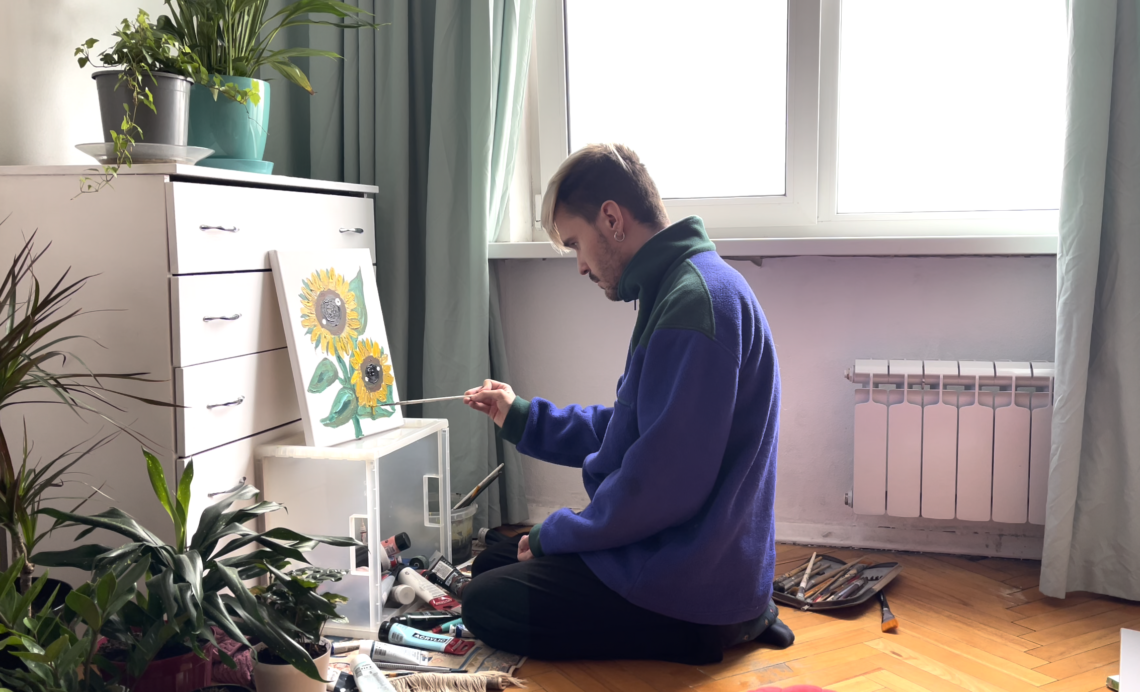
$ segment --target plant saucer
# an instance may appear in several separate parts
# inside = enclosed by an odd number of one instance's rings
[[[201,147],[185,146],[141,142],[131,145],[129,149],[133,164],[158,163],[171,163],[192,165],[214,153],[213,149]],[[78,144],[77,149],[94,158],[102,165],[115,165],[117,161],[114,144],[110,142]]]

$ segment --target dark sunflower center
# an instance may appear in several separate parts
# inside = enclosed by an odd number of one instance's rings
[[[360,368],[364,383],[365,389],[370,392],[379,391],[384,385],[383,369],[379,360],[374,356],[371,355],[364,358],[361,363]]]
[[[344,332],[347,321],[347,311],[343,300],[337,292],[330,289],[319,292],[314,302],[316,315],[322,327],[332,335],[338,336]]]

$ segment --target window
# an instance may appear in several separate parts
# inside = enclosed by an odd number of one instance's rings
[[[1055,237],[1063,139],[1067,29],[1064,0],[708,0],[698,3],[669,0],[543,0],[538,3],[536,40],[540,193],[568,152],[590,142],[621,141],[637,150],[658,183],[672,218],[700,214],[714,238],[835,238],[937,236]]]

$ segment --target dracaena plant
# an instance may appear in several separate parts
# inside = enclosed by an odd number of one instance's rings
[[[318,57],[341,58],[336,52],[305,48],[274,48],[273,44],[281,31],[293,26],[324,25],[345,29],[376,28],[384,25],[363,21],[362,17],[371,15],[357,7],[334,0],[297,0],[268,16],[269,0],[164,0],[171,14],[160,16],[157,21],[157,28],[187,47],[200,59],[209,74],[256,78],[262,66],[267,66],[311,94],[315,93],[307,76],[292,60],[299,57]],[[315,18],[311,15],[324,15],[328,18]]]
[[[131,651],[126,674],[137,677],[159,652],[177,644],[205,657],[201,642],[215,643],[211,627],[217,627],[239,643],[248,644],[247,636],[255,636],[274,653],[314,679],[321,679],[311,658],[292,636],[294,632],[260,602],[243,582],[282,570],[290,561],[308,564],[305,554],[320,544],[342,547],[365,547],[354,538],[306,535],[281,527],[258,533],[245,525],[265,514],[283,509],[281,504],[263,501],[235,509],[234,503],[257,498],[259,490],[246,484],[203,511],[193,536],[188,533],[193,462],[188,463],[176,489],[170,492],[159,459],[144,451],[147,469],[156,497],[174,524],[175,545],[166,544],[129,515],[115,507],[89,517],[45,507],[40,511],[66,526],[84,527],[81,537],[99,528],[123,535],[129,542],[116,548],[97,544],[79,545],[65,551],[35,554],[34,559],[40,565],[74,567],[91,571],[93,583],[126,565],[147,559],[146,596],[140,594],[104,623],[101,631],[108,639],[121,642]],[[248,553],[241,552],[247,545],[256,548]],[[234,663],[219,651],[226,664]]]
[[[75,334],[74,320],[89,313],[72,305],[90,276],[71,280],[67,269],[53,282],[41,285],[35,267],[51,246],[37,249],[34,232],[20,248],[0,282],[0,413],[13,406],[48,404],[65,406],[77,414],[88,413],[126,431],[103,411],[123,412],[107,395],[118,395],[154,405],[172,405],[109,388],[109,382],[157,382],[138,373],[94,372],[68,347],[84,337]],[[3,427],[0,430],[0,545],[4,536],[11,538],[13,558],[24,560],[21,587],[28,588],[35,567],[26,557],[41,537],[36,528],[36,511],[47,494],[74,465],[106,443],[106,437],[84,448],[74,447],[53,460],[32,466],[26,454],[31,450],[25,438],[25,458],[17,465]],[[0,549],[0,562],[6,552]]]

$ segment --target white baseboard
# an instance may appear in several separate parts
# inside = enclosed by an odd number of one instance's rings
[[[928,529],[872,526],[808,524],[777,522],[776,537],[778,542],[834,547],[874,549],[1041,560],[1043,543],[1042,527],[1027,525],[1024,532],[1003,532],[988,525],[977,529],[966,526],[948,528],[944,526]]]

